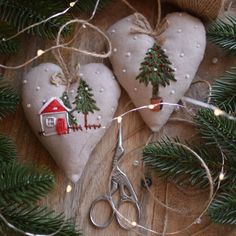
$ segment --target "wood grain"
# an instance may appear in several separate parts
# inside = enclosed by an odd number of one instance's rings
[[[178,231],[184,228],[194,220],[204,206],[209,192],[192,189],[180,189],[170,183],[161,180],[153,176],[153,183],[150,189],[151,193],[140,186],[141,176],[141,166],[135,167],[132,161],[141,159],[142,149],[152,132],[145,126],[138,113],[130,114],[125,120],[124,134],[125,138],[124,144],[126,152],[120,167],[125,171],[132,182],[141,204],[142,208],[141,228],[137,228],[133,231],[126,231],[120,228],[115,221],[105,229],[97,229],[92,226],[88,217],[88,211],[93,200],[100,195],[106,193],[108,185],[108,180],[111,169],[112,156],[116,141],[117,128],[114,123],[108,131],[93,152],[79,182],[73,186],[72,193],[66,197],[65,191],[68,181],[47,152],[34,135],[26,121],[21,106],[16,113],[0,123],[0,131],[10,136],[16,143],[22,161],[33,163],[36,167],[44,165],[52,169],[55,174],[57,183],[54,191],[47,196],[42,203],[47,204],[59,212],[63,211],[67,217],[74,217],[79,228],[83,229],[84,235],[92,236],[122,236],[145,235],[155,235],[144,229],[147,228],[159,232],[161,236],[166,233]],[[233,58],[224,56],[220,51],[208,44],[205,57],[199,69],[196,79],[205,79],[209,81],[213,80],[226,69],[234,63]],[[7,65],[18,65],[34,55],[39,48],[44,49],[50,46],[53,42],[46,42],[40,39],[26,36],[23,43],[21,52],[14,56],[1,58],[1,62]],[[132,13],[126,6],[119,1],[115,2],[97,15],[93,21],[98,26],[104,30],[119,19]],[[231,227],[211,224],[205,216],[200,223],[181,233],[177,234],[182,236],[197,235],[217,236],[226,235],[235,235],[236,231]],[[157,139],[165,135],[178,136],[182,139],[192,138],[194,134],[193,128],[186,123],[170,121],[153,139]],[[89,29],[81,35],[75,45],[92,50],[101,51],[104,46],[104,41]],[[20,90],[23,76],[31,66],[37,65],[41,62],[54,61],[52,55],[48,55],[33,64],[17,71],[2,70],[3,75]],[[156,10],[156,1],[152,0],[147,1],[143,0],[135,1],[131,1],[137,10],[146,15],[151,22],[155,22]],[[192,86],[187,95],[203,99],[206,94],[207,88],[205,84],[200,84]],[[71,64],[94,62],[100,60],[85,56],[65,53],[66,58],[71,60]],[[122,91],[117,114],[133,107],[126,93]],[[100,205],[98,216],[100,223],[109,210],[106,206]],[[183,117],[183,111],[174,112],[173,117]],[[178,209],[178,212],[166,209],[162,204],[166,204],[172,208]],[[220,61],[215,65],[211,61],[215,56]],[[125,213],[130,212],[132,208],[126,207]],[[108,60],[103,61],[109,65]]]

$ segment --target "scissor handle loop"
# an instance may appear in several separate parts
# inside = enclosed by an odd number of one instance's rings
[[[112,208],[110,203],[110,199],[109,196],[103,195],[105,196],[101,196],[94,200],[91,205],[89,213],[90,219],[93,225],[99,228],[104,228],[108,227],[114,218],[114,214],[115,214],[114,210],[112,209],[111,213],[108,219],[105,223],[101,224],[98,224],[96,221],[94,214],[94,209],[96,205],[97,203],[98,205],[98,203],[103,201],[108,202],[109,206]]]
[[[141,215],[141,210],[139,205],[138,202],[137,202],[130,198],[124,198],[126,199],[121,199],[121,200],[118,205],[116,209],[113,209],[113,212],[116,212],[115,215],[117,221],[120,227],[126,230],[130,230],[136,226],[140,221]],[[125,219],[125,217],[123,215],[115,211],[118,211],[122,204],[126,203],[126,202],[135,206],[136,212],[136,216],[135,223],[137,224],[133,225],[132,226],[132,222],[129,222],[129,219]]]

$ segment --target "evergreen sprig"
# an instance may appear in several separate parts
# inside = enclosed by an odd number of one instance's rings
[[[202,138],[206,140],[206,145],[215,145],[215,146],[220,148],[229,158],[234,158],[236,153],[236,122],[225,117],[219,116],[215,116],[214,112],[212,110],[206,109],[199,109],[196,116],[194,118],[196,125],[196,126],[200,133],[202,137]]]
[[[1,76],[0,77],[0,119],[4,118],[4,117],[10,113],[14,112],[16,110],[19,100],[16,90],[11,87],[5,82]]]
[[[37,201],[43,197],[53,188],[55,180],[52,174],[49,170],[45,169],[36,169],[31,166],[22,165],[15,162],[16,163],[8,164],[1,163],[0,168],[0,206],[8,203],[31,204]]]
[[[41,21],[46,19],[50,16],[54,14],[63,10],[65,5],[59,1],[47,0],[32,1],[22,0],[0,0],[0,20],[6,22],[13,27],[18,31],[19,31],[30,25]],[[71,18],[67,13],[63,15],[52,19],[43,24],[39,25],[28,30],[27,32],[33,35],[38,35],[42,37],[51,38],[55,37],[59,29],[67,20]],[[64,32],[68,32],[68,27]]]
[[[27,232],[41,234],[50,234],[54,233],[59,230],[61,230],[55,235],[62,236],[80,236],[81,232],[75,229],[75,225],[73,224],[71,220],[65,220],[64,214],[56,214],[54,211],[50,210],[46,207],[33,206],[31,207],[27,206],[23,206],[16,204],[12,205],[7,205],[4,207],[0,207],[0,211],[5,218],[12,224],[22,230]]]
[[[221,48],[227,52],[235,54],[236,52],[236,18],[233,16],[229,16],[224,20],[220,19],[212,23],[209,27],[207,33],[208,40],[209,40],[214,43]]]
[[[192,153],[182,146],[175,143],[180,143],[179,138],[173,139],[166,138],[159,141],[154,144],[150,144],[146,146],[143,150],[143,159],[146,166],[155,171],[156,174],[160,177],[169,179],[180,185],[185,185],[189,184],[193,186],[200,187],[206,187],[209,183],[208,179],[206,175],[206,170],[202,166],[200,162]],[[213,178],[218,176],[221,166],[221,165],[216,163],[220,160],[220,156],[211,154],[210,151],[203,147],[192,143],[185,143],[189,147],[199,155],[200,155],[212,171],[211,173]],[[235,167],[233,175],[234,176],[236,172],[236,165]],[[236,178],[234,178],[235,183],[236,185]]]
[[[12,54],[17,52],[19,48],[19,41],[15,39],[8,40],[6,41],[7,38],[14,34],[14,32],[13,28],[8,25],[0,25],[0,54]]]
[[[236,112],[236,68],[231,68],[231,70],[226,72],[225,74],[215,81],[214,82],[212,86],[212,92],[210,96],[212,103],[221,109],[227,112]]]
[[[208,214],[211,219],[214,223],[227,224],[236,224],[236,193],[235,189],[232,190],[228,189],[228,191],[221,192],[221,193],[217,195],[217,196],[213,201],[208,209]]]
[[[1,165],[4,163],[11,163],[16,160],[17,155],[16,151],[16,147],[15,146],[11,140],[5,136],[1,134],[0,135],[0,165]],[[1,166],[0,167],[1,169]]]

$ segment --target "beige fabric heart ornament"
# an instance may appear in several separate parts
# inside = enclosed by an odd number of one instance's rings
[[[164,33],[161,35],[164,39],[162,48],[166,53],[172,65],[176,81],[170,81],[170,85],[164,87],[159,85],[159,96],[162,97],[164,103],[177,103],[184,95],[188,89],[196,73],[204,55],[206,44],[206,35],[204,26],[200,20],[185,13],[172,13],[166,16],[168,26]],[[140,72],[140,64],[143,62],[148,49],[152,48],[155,42],[154,38],[146,34],[140,33],[134,33],[133,29],[137,26],[137,18],[135,14],[122,19],[108,29],[107,33],[112,43],[113,51],[110,57],[114,72],[120,83],[128,93],[135,106],[138,107],[145,105],[150,104],[150,99],[152,95],[152,87],[149,83],[147,87],[136,79]],[[141,115],[146,124],[150,127],[153,132],[158,131],[166,123],[174,109],[174,106],[164,105],[160,112],[155,112],[148,110],[140,110]]]
[[[31,69],[25,77],[23,81],[22,101],[25,114],[33,130],[41,142],[46,148],[60,167],[64,170],[69,179],[74,182],[78,181],[91,153],[104,134],[110,124],[117,107],[120,94],[120,89],[111,71],[105,65],[98,63],[93,63],[81,66],[79,72],[80,76],[87,83],[88,87],[92,89],[93,98],[96,102],[96,105],[100,110],[90,113],[86,117],[87,121],[86,128],[84,122],[84,114],[75,111],[71,114],[77,119],[77,126],[72,126],[69,122],[70,117],[69,114],[70,109],[63,103],[62,95],[65,90],[65,86],[61,85],[55,86],[50,82],[52,77],[63,72],[60,67],[51,63],[45,63]],[[69,85],[68,97],[73,108],[73,101],[81,94],[77,94],[78,82]]]

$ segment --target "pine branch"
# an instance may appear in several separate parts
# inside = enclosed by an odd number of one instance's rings
[[[28,26],[34,23],[39,22],[58,12],[64,10],[64,4],[57,1],[49,0],[30,1],[24,0],[0,0],[0,19],[6,22],[13,27],[18,31],[19,31]],[[63,14],[65,15],[55,18],[54,18],[47,22],[36,27],[30,29],[26,32],[34,35],[38,35],[42,37],[51,38],[55,37],[61,25],[63,25],[67,20],[71,18],[69,14]],[[68,27],[63,33],[68,33],[69,29]]]
[[[227,71],[225,74],[215,81],[214,82],[212,86],[212,92],[210,97],[213,104],[217,106],[223,110],[227,112],[236,112],[236,68],[231,68],[231,71]]]
[[[7,41],[4,40],[14,34],[14,32],[12,28],[10,26],[6,25],[1,25],[0,28],[0,54],[12,54],[17,52],[19,48],[19,43],[16,39],[12,39]]]
[[[225,19],[227,20],[218,20],[211,24],[208,29],[207,36],[210,41],[214,43],[221,48],[226,51],[230,53],[236,53],[236,18],[233,16],[229,16]]]
[[[47,207],[43,207],[35,206],[36,207],[23,206],[15,204],[16,205],[10,205],[0,208],[0,210],[3,215],[10,223],[24,231],[33,233],[42,234],[50,234],[55,232],[61,228],[61,231],[55,235],[62,236],[78,236],[82,235],[81,232],[75,229],[75,225],[69,220],[65,220],[65,217],[61,214],[57,214],[53,211],[48,209]]]
[[[53,188],[54,184],[54,178],[51,172],[45,169],[37,170],[29,166],[25,166],[15,163],[9,164],[1,163],[0,168],[1,177],[0,180],[0,205],[15,203],[23,204],[21,203],[30,204],[35,202],[43,197]]]
[[[0,165],[2,165],[4,163],[13,163],[11,162],[15,161],[17,155],[16,151],[16,147],[15,146],[11,140],[5,136],[0,134]]]
[[[141,71],[139,75],[135,78],[141,83],[144,83],[146,87],[147,86],[148,86],[150,82],[154,88],[159,86],[160,85],[164,86],[164,87],[170,84],[170,81],[177,81],[175,80],[173,72],[175,71],[171,68],[171,64],[167,56],[160,46],[159,46],[155,43],[152,48],[150,48],[146,54],[146,56],[141,64],[140,71]]]
[[[236,122],[225,117],[219,116],[215,116],[213,112],[214,111],[212,111],[208,109],[199,109],[196,116],[194,118],[197,128],[201,134],[202,138],[206,140],[206,145],[214,145],[219,146],[222,151],[230,158],[235,158],[236,150]]]
[[[211,204],[208,210],[208,214],[211,219],[214,223],[227,224],[236,224],[236,193],[235,189],[233,190],[229,190],[228,188],[228,191],[223,192],[219,194],[218,195]]]
[[[19,101],[19,98],[15,90],[4,82],[3,80],[2,82],[2,78],[0,75],[0,119],[4,118],[4,117],[10,113],[15,112],[17,106]]]
[[[100,109],[96,106],[96,102],[93,98],[92,90],[85,81],[81,79],[77,91],[77,96],[75,97],[75,101],[72,103],[76,106],[74,110],[78,111],[78,113],[82,112],[83,114],[94,113],[94,111],[98,110]]]
[[[207,178],[205,169],[202,166],[199,160],[190,152],[183,147],[175,144],[175,142],[179,143],[180,142],[178,138],[171,140],[167,138],[153,144],[146,145],[143,151],[143,158],[145,165],[156,172],[158,176],[163,178],[167,178],[173,181],[178,184],[183,185],[189,184],[193,186],[200,187],[206,187],[209,183]],[[221,159],[219,155],[212,154],[209,150],[201,146],[197,146],[194,144],[186,143],[186,145],[199,154],[206,163],[210,169],[213,178],[218,177],[221,167]],[[235,176],[236,171],[236,167],[235,165],[233,176]],[[235,183],[236,185],[236,178],[234,178]]]

